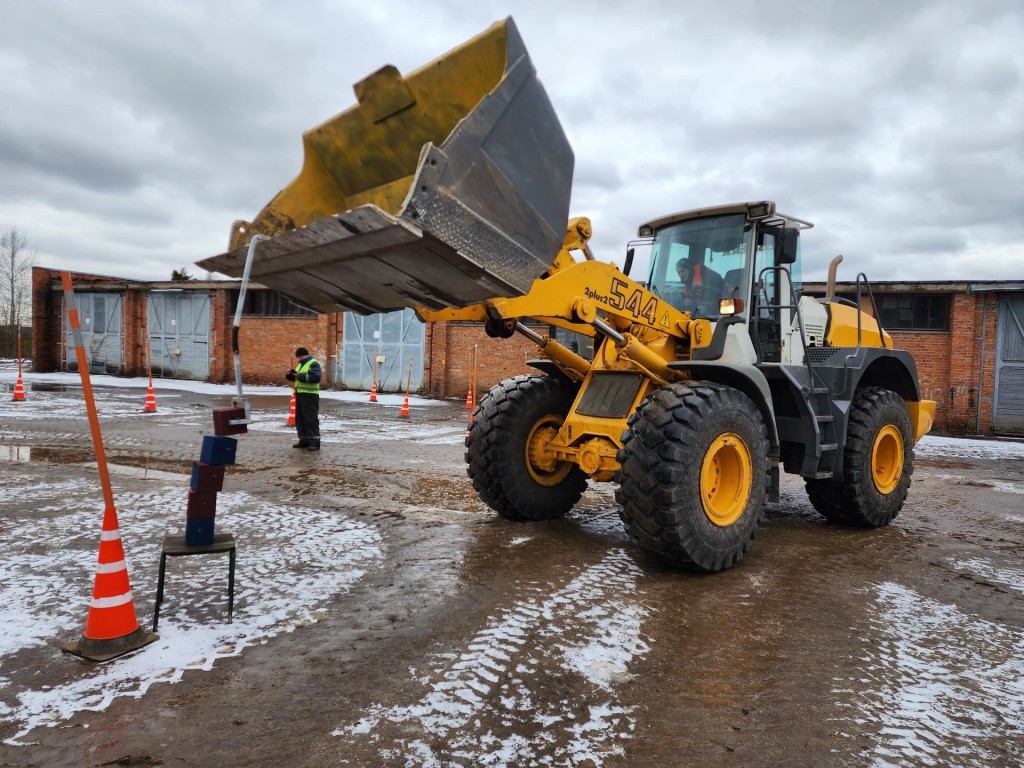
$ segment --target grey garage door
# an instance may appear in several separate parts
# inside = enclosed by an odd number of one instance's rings
[[[158,377],[203,380],[208,379],[210,367],[210,297],[208,292],[175,291],[171,292],[151,292],[148,302],[148,328],[153,374]]]
[[[83,345],[86,351],[90,374],[119,374],[122,369],[122,296],[118,294],[83,293],[74,296],[78,313]],[[65,369],[71,371],[78,371],[77,358],[74,349],[70,326],[65,312],[65,326],[67,337],[65,348]]]
[[[1000,298],[998,320],[998,333],[995,380],[993,430],[1005,434],[1024,434],[1024,296],[1014,295],[1005,295]]]
[[[377,366],[377,387],[379,391],[405,392],[411,366],[411,391],[419,391],[423,385],[423,371],[425,327],[411,309],[365,316],[350,313],[344,315],[344,339],[342,353],[342,384],[345,388],[369,390],[373,382],[375,359],[384,358]]]

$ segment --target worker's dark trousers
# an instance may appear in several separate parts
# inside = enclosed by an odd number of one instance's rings
[[[296,392],[296,426],[299,442],[308,445],[320,446],[319,418],[319,395],[315,393],[302,393]]]

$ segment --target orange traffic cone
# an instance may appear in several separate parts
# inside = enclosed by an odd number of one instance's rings
[[[19,373],[13,393],[12,401],[25,401],[25,394],[22,377],[19,371]]]
[[[466,402],[465,405],[466,409],[471,411],[474,407],[473,398],[473,391],[471,387],[467,392]]]
[[[155,399],[155,395],[152,382],[150,378],[144,406],[144,412],[156,412],[157,408]]]
[[[377,402],[377,393],[376,384],[375,380],[373,381],[370,393],[369,402]]]
[[[409,395],[411,387],[412,364],[412,360],[410,357],[410,363],[409,374],[407,382],[407,387],[403,404],[399,415],[403,417],[409,417]]]
[[[108,506],[105,510],[92,598],[90,602],[84,634],[79,641],[62,645],[64,651],[94,661],[105,661],[135,650],[158,639],[158,635],[144,631],[138,623],[114,506]]]
[[[289,411],[287,421],[287,425],[291,426],[296,424],[296,396],[294,388],[290,398]]]

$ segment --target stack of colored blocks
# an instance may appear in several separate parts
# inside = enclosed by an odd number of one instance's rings
[[[227,435],[246,433],[245,408],[214,409],[214,435],[203,436],[200,461],[193,463],[188,499],[185,538],[185,546],[209,546],[213,544],[216,512],[217,494],[222,489],[226,467],[235,463],[237,440]]]

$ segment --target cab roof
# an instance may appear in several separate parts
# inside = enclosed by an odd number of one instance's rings
[[[774,201],[755,201],[720,205],[689,210],[657,218],[640,225],[638,229],[638,237],[651,237],[658,230],[666,226],[686,220],[733,214],[742,214],[751,220],[767,220],[778,219],[780,224],[805,229],[813,227],[812,223],[784,214],[776,212]]]

